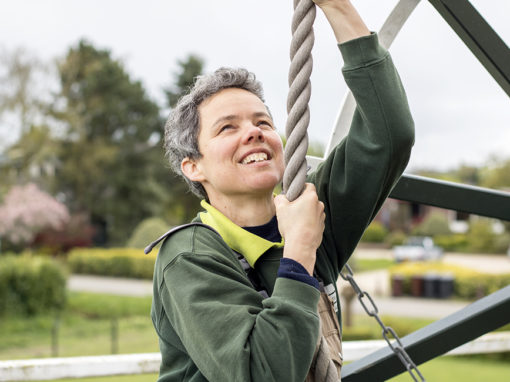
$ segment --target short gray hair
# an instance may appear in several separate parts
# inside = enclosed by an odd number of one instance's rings
[[[238,88],[246,90],[254,94],[264,103],[262,84],[256,78],[254,74],[243,68],[221,68],[210,74],[198,76],[189,93],[182,97],[170,114],[165,125],[164,149],[172,170],[177,174],[183,177],[194,194],[201,198],[208,198],[202,183],[192,181],[183,174],[181,168],[181,163],[184,158],[197,159],[202,157],[198,145],[198,138],[200,130],[200,122],[198,108],[203,101],[224,89],[231,88]]]

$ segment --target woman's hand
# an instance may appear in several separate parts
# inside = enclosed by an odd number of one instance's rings
[[[343,43],[350,40],[364,36],[369,35],[370,31],[366,26],[356,10],[349,0],[312,0],[316,5],[322,9],[332,28],[338,43]]]
[[[313,1],[317,6],[321,7],[325,5],[331,5],[335,3],[344,3],[349,1],[347,0],[313,0]]]
[[[274,201],[275,205],[279,231],[285,240],[284,252],[283,256],[294,260],[303,265],[310,275],[313,274],[316,256],[316,251],[322,240],[325,219],[324,204],[318,198],[314,184],[307,183],[303,192],[298,198],[291,202],[283,195],[276,196]]]

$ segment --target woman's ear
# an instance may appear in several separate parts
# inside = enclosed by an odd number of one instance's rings
[[[181,165],[181,170],[184,175],[190,180],[192,181],[201,182],[205,179],[203,175],[201,170],[201,166],[195,160],[188,157],[187,157],[182,160]]]

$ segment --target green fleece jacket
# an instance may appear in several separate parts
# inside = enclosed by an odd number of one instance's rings
[[[218,234],[204,227],[195,226],[177,232],[163,243],[155,265],[153,302],[151,315],[158,336],[162,358],[159,381],[300,381],[304,380],[311,363],[319,330],[317,310],[319,291],[306,283],[276,276],[283,250],[281,245],[269,246],[253,265],[271,296],[265,299],[254,290],[237,259],[236,253]],[[349,134],[307,180],[315,184],[319,198],[326,206],[326,226],[322,242],[317,252],[316,271],[326,284],[332,284],[334,297],[338,298],[335,283],[341,269],[352,253],[364,230],[373,218],[406,166],[414,140],[414,128],[404,90],[388,52],[378,44],[377,35],[373,34],[339,45],[344,59],[343,75],[358,104]]]

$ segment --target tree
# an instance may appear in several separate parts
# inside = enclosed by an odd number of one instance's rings
[[[204,65],[203,59],[196,55],[191,54],[184,60],[178,60],[179,71],[174,74],[174,83],[168,87],[164,89],[167,99],[168,106],[172,108],[176,105],[178,100],[189,91],[190,87],[194,84],[196,77],[202,74]]]
[[[141,83],[130,78],[121,62],[112,58],[110,51],[97,49],[86,41],[81,41],[74,47],[70,48],[64,59],[59,63],[58,68],[61,90],[52,113],[63,124],[65,133],[60,142],[56,182],[54,188],[65,195],[65,200],[73,212],[88,212],[99,234],[96,238],[97,244],[123,244],[138,222],[147,217],[156,215],[166,199],[168,181],[161,146],[161,127],[163,123],[159,115],[159,107],[147,95]]]
[[[37,58],[34,55],[22,48],[18,48],[11,51],[3,50],[0,53],[0,91],[0,116],[6,113],[16,116],[14,117],[15,128],[25,132],[34,124],[37,118],[42,116],[41,112],[45,106],[44,98],[49,95],[48,84],[48,68]]]
[[[0,193],[5,193],[12,185],[33,182],[46,185],[42,174],[53,171],[55,159],[55,149],[51,132],[47,110],[52,87],[57,82],[53,71],[30,52],[20,48],[9,50],[0,50],[0,127],[3,137],[0,137],[0,149],[4,150],[0,158],[0,176],[2,180],[0,188]],[[13,138],[18,140],[12,145]]]
[[[171,175],[172,183],[172,198],[167,202],[165,220],[175,224],[188,222],[200,211],[199,199],[191,193],[186,183],[179,176]],[[167,98],[167,106],[173,108],[181,97],[189,92],[195,81],[197,76],[201,75],[203,71],[204,63],[203,59],[196,55],[191,54],[186,59],[178,61],[179,70],[173,75],[174,80],[171,85],[163,89]]]
[[[481,185],[485,187],[496,189],[510,190],[510,159],[501,159],[493,158],[488,168],[484,169],[481,182]]]
[[[0,206],[0,237],[6,239],[16,245],[24,245],[28,244],[35,238],[36,234],[48,228],[59,229],[69,221],[69,214],[65,205],[59,202],[48,194],[42,191],[34,184],[32,183],[23,186],[14,186],[7,194],[4,199],[3,205]]]
[[[51,136],[51,132],[48,126],[30,126],[27,130],[22,133],[17,142],[8,147],[4,152],[4,160],[0,165],[0,175],[3,181],[4,189],[0,191],[6,192],[11,185],[33,182],[44,186],[44,188],[49,188],[51,184],[49,177],[53,176],[58,161],[57,152],[58,144],[56,140]]]

